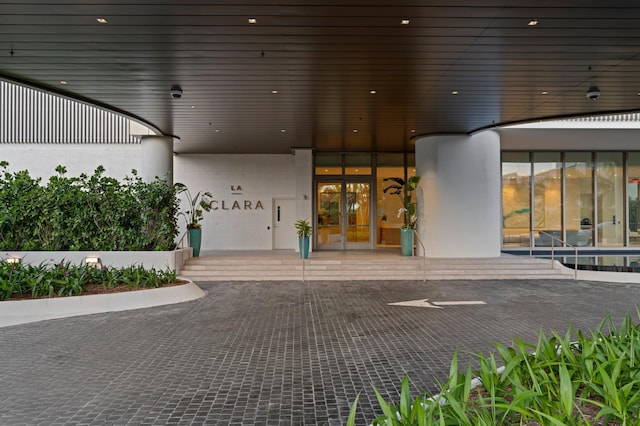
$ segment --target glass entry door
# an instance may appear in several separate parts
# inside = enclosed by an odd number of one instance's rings
[[[321,249],[366,249],[371,247],[371,182],[365,181],[344,179],[327,182],[317,182],[317,246]]]

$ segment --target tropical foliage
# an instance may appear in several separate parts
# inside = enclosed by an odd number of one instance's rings
[[[58,175],[51,177],[45,185],[37,178],[32,177],[27,170],[11,173],[8,169],[8,162],[2,161],[0,167],[0,250],[78,251],[82,250],[121,251],[170,250],[175,247],[178,202],[176,196],[176,188],[159,179],[149,183],[142,182],[135,171],[121,182],[113,178],[104,176],[104,168],[100,165],[91,176],[82,173],[79,177],[66,177],[66,167],[60,166],[56,168]]]
[[[187,223],[187,229],[197,229],[201,228],[200,222],[203,218],[203,211],[211,211],[212,193],[200,191],[193,197],[187,186],[181,183],[176,183],[175,185],[178,194],[184,194],[190,210],[188,210],[179,214],[184,216]]]
[[[434,395],[425,394],[412,398],[407,377],[402,381],[399,404],[388,402],[374,389],[383,415],[373,420],[373,426],[442,425],[516,425],[541,426],[639,425],[640,407],[640,329],[628,315],[618,328],[608,316],[590,337],[585,337],[582,332],[575,332],[578,341],[571,341],[571,330],[563,337],[554,333],[550,339],[541,334],[536,345],[517,340],[512,348],[497,344],[499,360],[492,354],[486,356],[479,354],[477,358],[479,369],[473,372],[470,366],[464,371],[458,371],[457,353],[453,359],[448,380],[442,387],[442,391]],[[353,425],[355,416],[351,416],[346,424]],[[351,408],[354,412],[357,399]]]
[[[176,283],[176,273],[172,270],[145,269],[144,267],[135,265],[123,268],[107,267],[96,267],[84,265],[74,265],[68,262],[53,264],[28,265],[0,262],[0,300],[6,300],[11,298],[28,296],[33,298],[81,295],[86,287],[90,285],[98,285],[108,289],[123,285],[133,288],[156,288],[164,284]]]
[[[312,232],[312,228],[310,222],[304,219],[300,219],[295,222],[295,226],[297,234],[300,237],[310,236]]]
[[[384,178],[384,181],[391,181],[392,183],[383,190],[384,193],[388,193],[392,195],[397,195],[401,198],[403,207],[398,211],[398,217],[404,214],[404,228],[415,228],[417,222],[416,207],[416,203],[413,197],[413,193],[417,188],[420,181],[420,176],[411,176],[406,181],[402,178]]]

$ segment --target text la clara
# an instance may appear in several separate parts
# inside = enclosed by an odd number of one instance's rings
[[[249,200],[239,201],[235,201],[230,205],[223,200],[212,200],[210,204],[212,210],[255,210],[260,209],[264,210],[262,202],[258,201],[254,204]]]

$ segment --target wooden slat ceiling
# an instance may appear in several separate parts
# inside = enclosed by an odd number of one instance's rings
[[[313,147],[320,151],[411,151],[411,138],[418,135],[471,132],[498,124],[581,114],[640,110],[640,2],[632,1],[542,0],[538,1],[426,0],[354,0],[319,2],[300,0],[154,1],[150,0],[82,1],[13,0],[0,2],[0,76],[104,105],[142,119],[164,133],[181,137],[174,150],[179,153],[286,153],[293,147]],[[603,94],[598,101],[588,101],[585,95],[591,85],[597,85]],[[182,99],[171,99],[168,92],[173,84],[183,87]],[[108,23],[100,24],[95,18],[105,18]]]

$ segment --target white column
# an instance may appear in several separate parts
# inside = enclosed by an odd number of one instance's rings
[[[151,182],[157,177],[162,179],[167,178],[169,183],[173,185],[173,137],[157,136],[142,136],[141,141],[141,159],[142,169],[140,175],[144,182]]]
[[[313,153],[313,149],[294,149],[295,161],[295,177],[296,219],[306,219],[313,225],[314,223],[312,210],[313,206]],[[295,250],[298,251],[297,245]],[[309,250],[312,251],[312,246]]]
[[[422,177],[417,193],[419,219],[418,232],[425,246],[427,257],[499,257],[501,249],[501,209],[500,142],[499,135],[493,131],[486,131],[472,136],[464,135],[437,136],[418,138],[416,142],[416,173]]]

